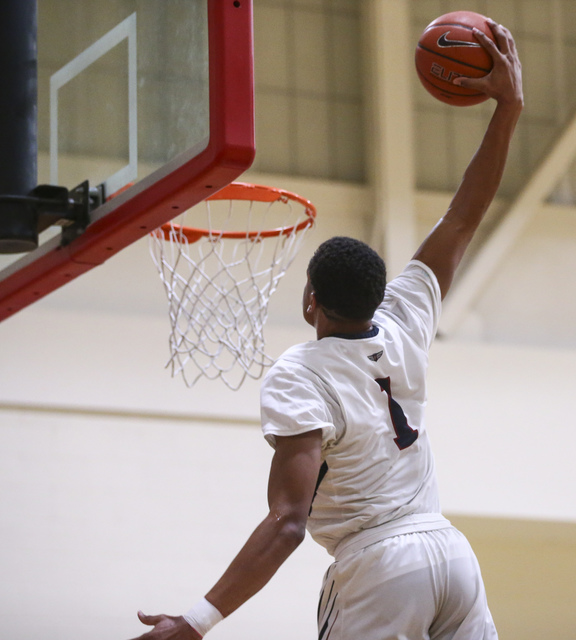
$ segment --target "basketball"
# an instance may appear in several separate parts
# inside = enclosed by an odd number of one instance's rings
[[[469,106],[478,104],[488,99],[488,95],[453,84],[455,78],[462,76],[478,78],[490,72],[493,63],[490,54],[480,45],[473,32],[474,27],[481,31],[494,41],[493,35],[485,16],[471,11],[457,11],[440,16],[428,25],[419,39],[415,55],[415,64],[420,81],[426,90],[437,99],[448,104],[458,106]]]

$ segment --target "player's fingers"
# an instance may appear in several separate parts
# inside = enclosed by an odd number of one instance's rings
[[[507,28],[491,19],[488,19],[488,24],[494,36],[498,49],[501,53],[506,54],[511,50],[513,42],[512,36],[510,32]]]
[[[138,617],[142,623],[150,626],[154,626],[160,622],[166,616],[162,615],[145,615],[142,611],[138,611]]]
[[[484,88],[486,84],[485,78],[476,78],[462,77],[458,77],[453,80],[453,84],[458,86],[476,91],[480,93],[484,93]]]
[[[497,54],[500,50],[498,45],[482,31],[474,27],[473,30],[474,35],[483,47],[488,50],[492,57]]]

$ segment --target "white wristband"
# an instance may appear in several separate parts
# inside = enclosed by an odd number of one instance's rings
[[[221,612],[203,597],[188,611],[183,615],[184,619],[203,637],[219,622],[223,620]]]

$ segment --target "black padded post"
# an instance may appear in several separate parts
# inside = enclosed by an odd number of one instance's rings
[[[37,183],[37,11],[36,0],[1,0],[0,5],[0,253],[18,253],[32,250],[38,246],[37,213],[34,207],[19,198],[28,196]]]

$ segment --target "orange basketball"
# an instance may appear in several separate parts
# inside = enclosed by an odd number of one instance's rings
[[[490,72],[493,63],[490,55],[479,43],[473,33],[474,26],[495,41],[485,16],[469,11],[456,11],[441,16],[428,25],[420,37],[415,54],[415,61],[418,75],[424,87],[432,96],[446,103],[457,106],[468,106],[478,104],[488,99],[486,94],[452,84],[457,76],[481,77]]]

